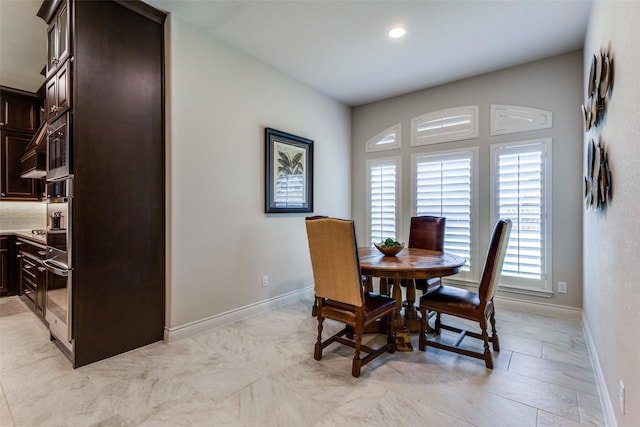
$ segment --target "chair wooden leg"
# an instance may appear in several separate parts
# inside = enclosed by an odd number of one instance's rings
[[[435,334],[438,335],[440,334],[441,326],[441,314],[442,313],[438,312],[436,314],[436,319],[434,325],[434,329],[433,329]]]
[[[389,279],[389,281],[392,285],[392,296],[396,301],[396,312],[394,317],[393,324],[394,328],[404,328],[404,324],[405,324],[404,320],[402,316],[402,293],[401,289],[400,280],[393,280]]]
[[[379,281],[379,294],[382,295],[388,295],[388,287],[387,280],[384,278],[380,278]]]
[[[356,377],[356,378],[360,376],[361,368],[362,364],[362,360],[360,357],[362,334],[360,333],[355,333],[355,352],[352,365],[352,376]]]
[[[488,369],[493,369],[493,362],[492,357],[489,346],[489,338],[488,334],[487,329],[486,319],[484,319],[480,322],[481,330],[482,330],[481,334],[484,344],[484,352],[483,357],[484,355],[485,364]]]
[[[391,316],[387,316],[385,319],[385,325],[387,332],[387,344],[391,345],[391,348],[389,349],[389,353],[394,353],[396,349],[395,330],[392,326],[391,321]]]
[[[353,339],[354,335],[354,330],[352,326],[347,326],[346,328],[346,332],[345,336],[350,339]]]
[[[321,360],[322,356],[322,337],[323,323],[324,319],[320,316],[318,316],[318,331],[317,340],[315,344],[314,353],[314,359],[317,360]]]
[[[427,311],[428,310],[420,308],[421,316],[421,327],[419,335],[419,350],[424,351],[426,350],[427,341],[426,338],[427,325],[428,321]]]
[[[494,314],[492,313],[490,317],[490,320],[492,332],[492,338],[491,338],[494,352],[495,351],[500,351],[499,339],[496,331]]]
[[[364,290],[367,292],[373,292],[373,289],[372,276],[365,276],[364,279]]]

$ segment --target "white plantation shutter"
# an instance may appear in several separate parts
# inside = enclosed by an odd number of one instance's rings
[[[479,109],[479,105],[471,105],[441,110],[422,115],[411,119],[411,146],[418,146],[453,141],[475,138],[479,138],[479,126],[478,121]]]
[[[547,262],[550,258],[547,255],[549,247],[550,225],[547,220],[547,202],[550,198],[547,189],[550,185],[547,170],[550,170],[547,154],[547,146],[552,140],[546,139],[513,144],[492,145],[492,153],[494,169],[493,175],[494,183],[492,191],[494,222],[501,218],[511,218],[513,224],[503,268],[503,281],[505,285],[526,288],[545,289],[547,285],[546,274],[548,270]]]
[[[401,146],[401,124],[399,123],[372,137],[366,144],[365,147],[365,152],[373,152],[390,150],[400,148]]]
[[[367,161],[368,178],[369,238],[370,238],[369,245],[373,242],[379,242],[387,238],[391,238],[395,239],[398,233],[399,205],[400,186],[399,179],[400,157],[370,160]]]
[[[470,272],[474,267],[472,244],[472,223],[474,202],[473,179],[474,173],[473,169],[475,155],[475,151],[462,151],[442,154],[424,155],[417,155],[413,156],[415,179],[415,215],[426,215],[441,216],[446,218],[445,244],[445,251],[461,256],[468,260],[464,270]]]

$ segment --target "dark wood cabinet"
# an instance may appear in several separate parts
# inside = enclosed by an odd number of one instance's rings
[[[67,107],[69,119],[69,158],[73,160],[73,202],[71,246],[72,277],[71,289],[73,353],[71,357],[75,368],[164,339],[165,324],[165,215],[164,76],[164,26],[165,14],[140,1],[87,1],[45,0],[37,14],[49,24],[49,52],[50,61],[47,74],[46,114],[50,125]],[[66,61],[60,53],[60,22],[65,22],[70,33],[66,42],[69,49]]]
[[[70,26],[70,10],[68,1],[63,1],[57,8],[48,26],[47,33],[47,70],[46,74],[47,78],[51,77],[66,60],[69,57],[71,49]]]
[[[18,263],[19,283],[19,292],[21,297],[34,312],[43,320],[45,316],[46,304],[46,269],[43,264],[46,248],[44,245],[19,237],[16,243]]]
[[[32,138],[30,134],[8,130],[2,130],[0,133],[1,140],[0,153],[0,170],[2,173],[0,177],[0,200],[31,201],[35,201],[40,200],[40,185],[37,179],[31,179],[21,178],[21,164],[20,159],[25,154],[25,150]]]
[[[30,134],[34,134],[39,125],[39,98],[34,94],[4,87],[0,89],[0,128],[3,130],[8,130]]]
[[[4,87],[0,90],[0,113],[1,117],[0,126],[0,200],[31,201],[41,200],[39,197],[41,186],[37,179],[21,178],[21,158],[39,126],[40,120],[40,98],[35,94]]]
[[[47,122],[51,120],[68,110],[70,108],[71,100],[71,61],[65,61],[59,68],[55,74],[46,83],[46,93],[45,110]]]
[[[9,237],[5,236],[0,236],[0,293],[4,293],[8,292],[9,288]]]

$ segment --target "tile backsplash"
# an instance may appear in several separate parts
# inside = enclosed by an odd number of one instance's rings
[[[37,229],[44,229],[46,225],[46,204],[37,202],[18,202],[0,201],[0,231],[24,230]]]

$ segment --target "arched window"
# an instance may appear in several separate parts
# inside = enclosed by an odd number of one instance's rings
[[[440,110],[416,117],[411,120],[411,146],[418,146],[460,140],[470,139],[479,137],[479,127],[478,123],[479,105],[473,105],[471,106],[464,106]]]

